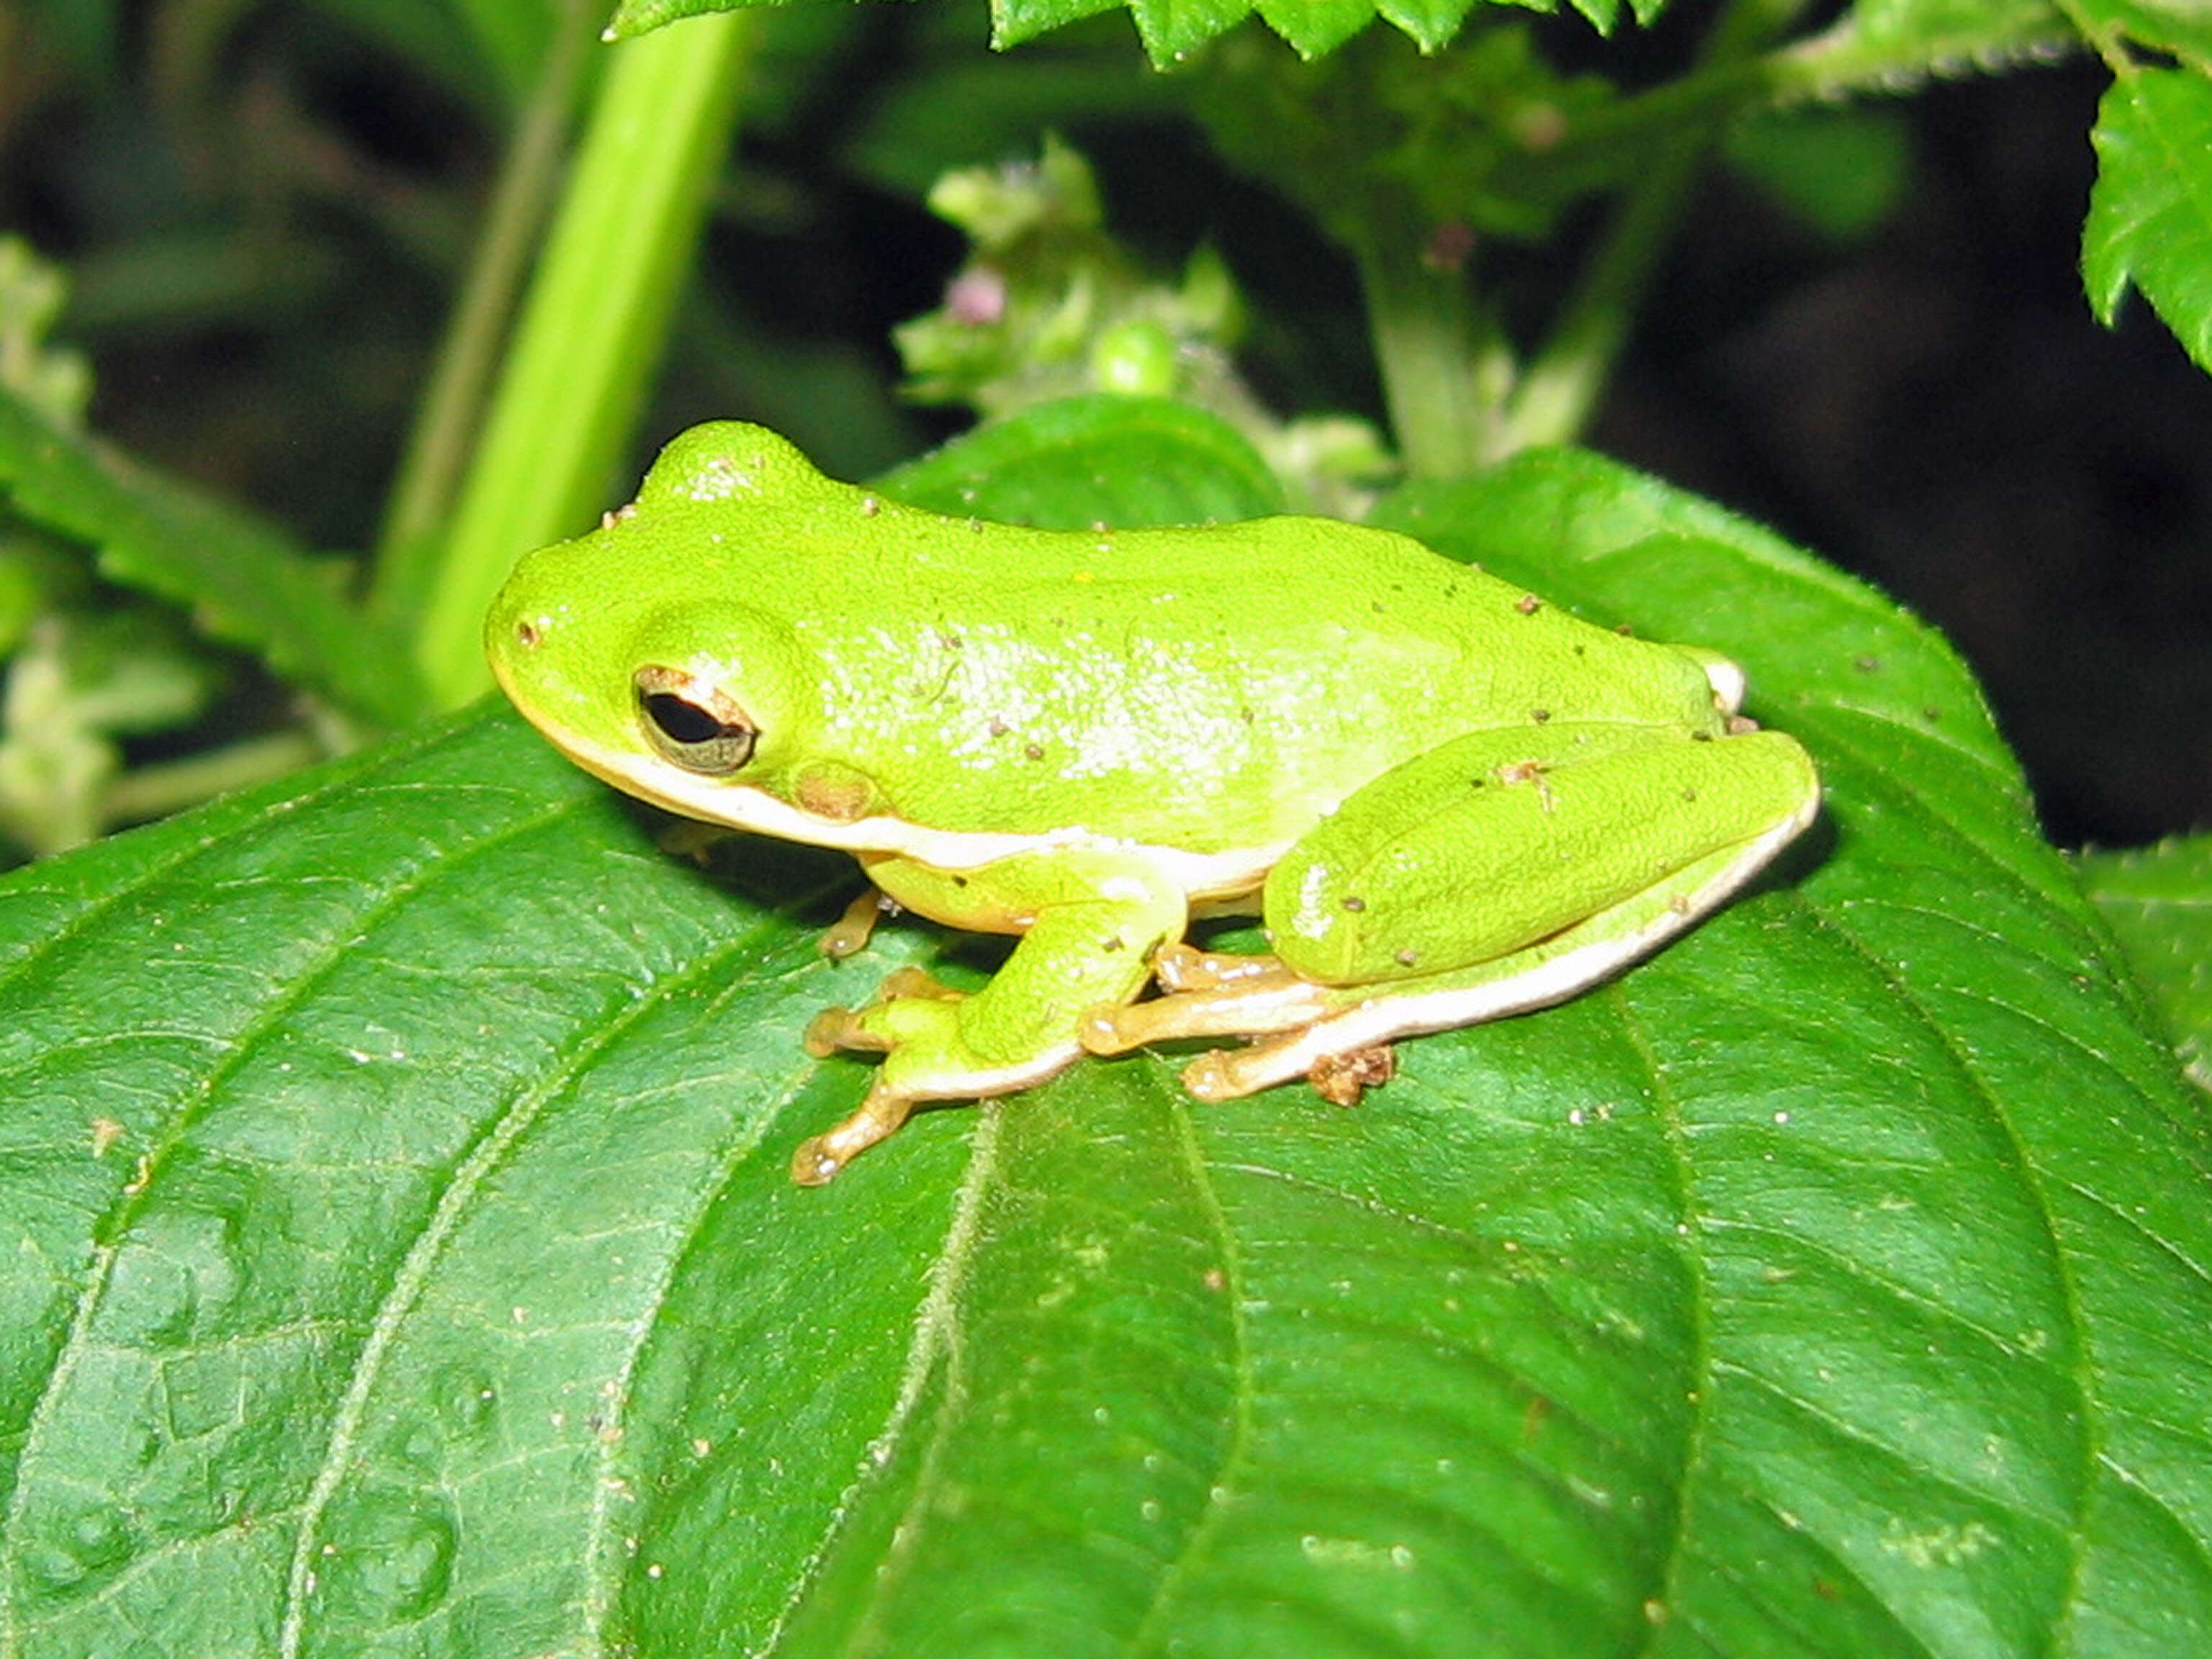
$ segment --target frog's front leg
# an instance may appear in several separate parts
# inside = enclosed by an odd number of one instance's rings
[[[1094,1011],[1083,1027],[1085,1046],[1102,1054],[1179,1037],[1241,1035],[1266,1040],[1200,1056],[1183,1073],[1191,1093],[1206,1100],[1239,1096],[1302,1074],[1320,1079],[1398,1037],[1476,1023],[1563,1001],[1654,950],[1717,907],[1808,823],[1818,809],[1818,782],[1803,750],[1786,735],[1754,731],[1724,736],[1609,726],[1566,724],[1463,736],[1382,775],[1319,823],[1271,871],[1263,897],[1273,957],[1228,958],[1171,947],[1156,965],[1167,995],[1149,1003]]]
[[[893,974],[864,1009],[828,1009],[809,1029],[808,1047],[819,1054],[842,1048],[884,1054],[883,1063],[861,1106],[836,1127],[802,1144],[793,1160],[793,1179],[810,1186],[830,1180],[854,1155],[896,1130],[917,1103],[993,1097],[1040,1084],[1082,1055],[1076,1029],[1084,1012],[1099,1005],[1127,1002],[1145,984],[1154,951],[1182,934],[1188,910],[1182,890],[1142,854],[1123,850],[1073,848],[1025,854],[971,870],[945,871],[896,858],[870,860],[867,871],[878,887],[902,907],[965,930],[1019,933],[1012,955],[982,989],[969,996],[951,992],[915,969]]]

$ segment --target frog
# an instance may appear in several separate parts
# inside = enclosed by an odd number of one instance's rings
[[[795,1150],[793,1178],[822,1184],[931,1103],[993,1101],[1036,1087],[1085,1060],[1196,1043],[1179,1077],[1194,1101],[1224,1102],[1303,1078],[1345,1104],[1390,1074],[1400,1041],[1547,1007],[1610,980],[1722,907],[1817,817],[1821,783],[1801,744],[1741,714],[1747,678],[1726,657],[1608,628],[1389,529],[1295,514],[1172,527],[1051,529],[938,514],[829,477],[768,428],[718,420],[682,432],[598,529],[524,556],[487,615],[487,653],[507,698],[562,755],[623,792],[721,830],[844,850],[870,884],[822,945],[845,958],[894,910],[1014,941],[988,980],[964,992],[915,967],[892,971],[867,1001],[824,1009],[804,1034],[809,1053],[878,1058],[860,1106]],[[1216,916],[1258,918],[1261,950],[1202,949],[1191,933]]]

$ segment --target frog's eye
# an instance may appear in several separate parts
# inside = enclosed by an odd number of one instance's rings
[[[719,688],[681,670],[650,665],[637,672],[633,681],[641,729],[653,750],[682,769],[709,776],[727,776],[742,769],[752,754],[757,730],[743,709]]]

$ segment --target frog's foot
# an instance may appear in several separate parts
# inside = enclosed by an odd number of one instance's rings
[[[1388,1061],[1374,1057],[1395,1032],[1357,1030],[1340,1042],[1334,1036],[1338,1022],[1360,1011],[1344,1008],[1344,992],[1305,979],[1270,957],[1235,957],[1199,952],[1180,945],[1163,950],[1155,959],[1154,973],[1169,994],[1141,1003],[1098,1006],[1086,1012],[1078,1030],[1081,1043],[1092,1054],[1109,1054],[1170,1041],[1230,1036],[1266,1038],[1245,1048],[1210,1052],[1191,1062],[1182,1078],[1193,1097],[1208,1101],[1237,1097],[1300,1075],[1310,1076],[1326,1097],[1347,1104],[1356,1102],[1362,1088],[1388,1077]]]
[[[1565,992],[1538,981],[1518,997],[1502,997],[1480,969],[1468,975],[1439,976],[1426,991],[1394,988],[1385,994],[1317,984],[1267,958],[1238,958],[1241,966],[1211,989],[1179,990],[1149,1001],[1091,1010],[1079,1028],[1085,1048],[1103,1054],[1175,1040],[1236,1036],[1255,1039],[1244,1048],[1216,1049],[1195,1057],[1181,1073],[1185,1089],[1196,1099],[1210,1102],[1237,1098],[1300,1077],[1309,1079],[1323,1097],[1340,1104],[1355,1104],[1364,1089],[1387,1082],[1394,1066],[1389,1047],[1398,1038],[1443,1030],[1558,1000]],[[1180,981],[1185,963],[1169,970]]]
[[[1111,1054],[1158,1042],[1195,1037],[1261,1034],[1302,1028],[1329,1012],[1329,991],[1265,957],[1227,959],[1252,965],[1218,981],[1182,978],[1184,964],[1155,970],[1165,984],[1206,986],[1210,988],[1179,989],[1146,1002],[1101,1006],[1090,1010],[1080,1021],[1078,1034],[1084,1048],[1093,1054]]]
[[[800,1186],[820,1186],[833,1179],[854,1156],[896,1132],[905,1122],[915,1103],[884,1088],[880,1079],[858,1109],[832,1129],[804,1140],[794,1154],[791,1169],[792,1180]]]
[[[1341,1007],[1341,995],[1279,967],[1243,977],[1232,990],[1179,992],[1143,1003],[1093,1009],[1079,1029],[1084,1048],[1095,1054],[1117,1054],[1141,1046],[1192,1037],[1243,1036],[1260,1038],[1244,1048],[1209,1051],[1190,1061],[1181,1075],[1191,1097],[1206,1103],[1239,1097],[1301,1076],[1309,1078],[1323,1097],[1340,1105],[1356,1104],[1364,1089],[1387,1081],[1395,1067],[1389,1039],[1404,1034],[1386,1001]]]
[[[983,988],[963,996],[913,969],[891,975],[868,1007],[827,1011],[809,1027],[806,1046],[818,1056],[843,1049],[881,1054],[883,1061],[865,1103],[848,1120],[803,1147],[793,1167],[796,1179],[812,1185],[830,1178],[857,1152],[894,1131],[917,1103],[992,1099],[1038,1085],[1082,1058],[1075,1029],[1085,1008],[1127,1000],[1145,982],[1152,951],[1162,939],[1179,937],[1188,917],[1184,894],[1168,872],[1126,850],[1057,848],[1017,855],[975,872],[937,872],[890,858],[870,865],[870,874],[893,897],[941,919],[1019,933],[1012,954]]]
[[[714,849],[738,833],[728,827],[691,818],[679,818],[665,825],[654,837],[656,844],[665,852],[704,868],[709,863]]]
[[[793,1158],[793,1178],[801,1185],[823,1185],[861,1152],[898,1130],[917,1105],[936,1101],[984,1101],[1042,1084],[1079,1058],[1082,1051],[1073,1040],[1040,1041],[1027,1029],[1004,1030],[995,1024],[984,996],[970,997],[943,985],[919,969],[907,969],[888,976],[876,1001],[860,1010],[828,1008],[811,1023],[805,1039],[809,1051],[821,1057],[842,1050],[882,1054],[884,1060],[860,1106],[835,1127],[803,1143]]]
[[[1356,1106],[1365,1089],[1387,1083],[1395,1073],[1394,1038],[1429,1028],[1387,1000],[1340,1008],[1298,1028],[1281,1030],[1241,1048],[1212,1050],[1193,1060],[1182,1073],[1182,1085],[1194,1098],[1208,1103],[1240,1097],[1304,1076],[1324,1099],[1340,1106]]]

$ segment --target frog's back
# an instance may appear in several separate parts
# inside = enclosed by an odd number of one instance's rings
[[[1285,518],[1182,531],[1052,532],[965,526],[902,513],[862,547],[813,551],[818,587],[793,605],[791,625],[823,665],[821,721],[857,770],[907,778],[901,811],[952,826],[982,811],[1006,828],[1033,793],[1037,823],[1073,817],[1098,830],[1192,846],[1291,836],[1370,778],[1462,731],[1559,719],[1680,720],[1705,690],[1698,670],[1677,654],[1605,633],[1403,538],[1325,520]],[[1621,673],[1607,675],[1592,661],[1626,656]]]
[[[1395,532],[1290,514],[1224,525],[1146,530],[1039,531],[884,507],[883,533],[860,545],[818,547],[811,557],[823,586],[798,612],[888,641],[1009,635],[1066,669],[1093,655],[1121,664],[1134,679],[1169,672],[1219,677],[1226,688],[1258,678],[1293,680],[1307,690],[1300,701],[1387,702],[1417,744],[1445,732],[1522,717],[1684,720],[1708,702],[1704,673],[1685,653],[1593,626],[1518,586],[1453,561]]]

